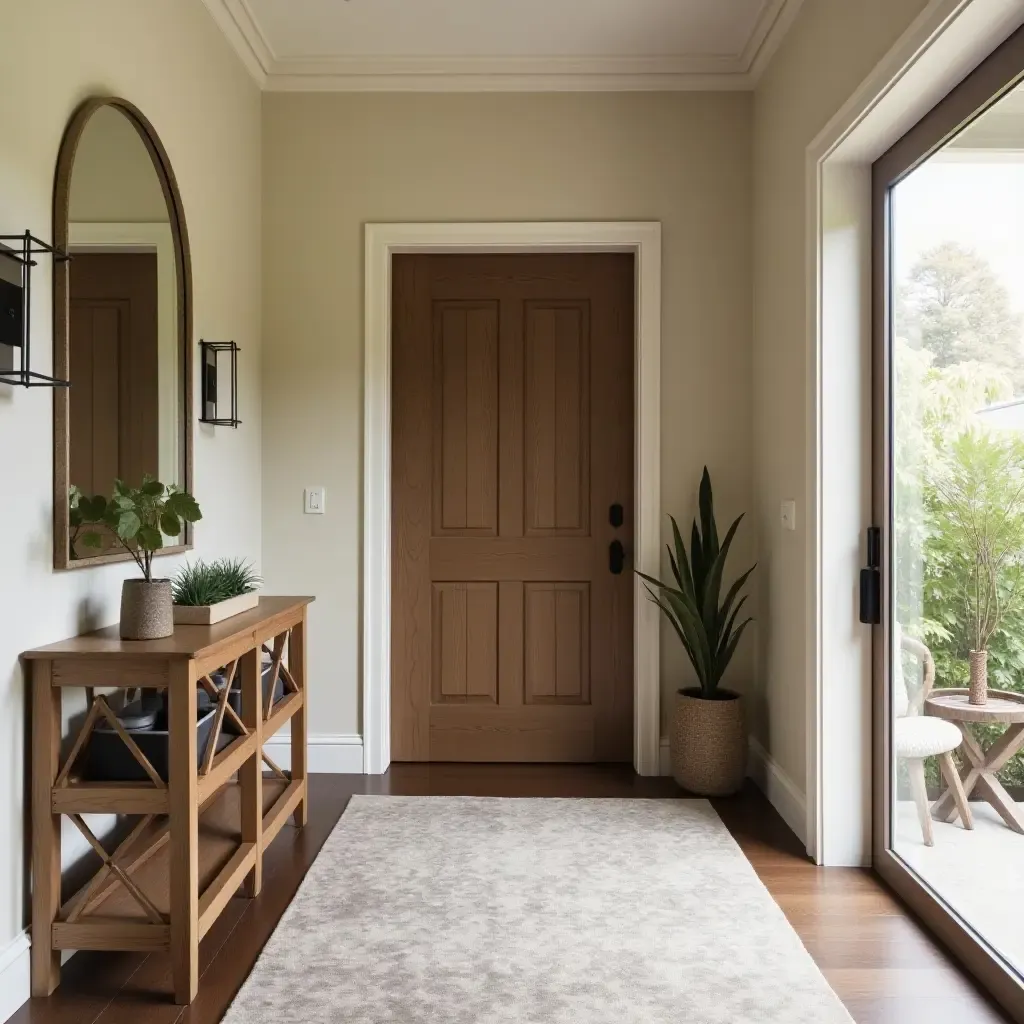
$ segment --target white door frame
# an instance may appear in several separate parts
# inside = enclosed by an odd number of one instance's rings
[[[406,223],[365,225],[363,586],[362,713],[364,774],[384,774],[390,763],[391,703],[390,643],[391,621],[391,286],[392,256],[397,253],[527,253],[628,252],[635,254],[636,280],[635,317],[635,567],[655,575],[659,569],[661,540],[660,445],[661,259],[661,224],[656,222],[515,222],[511,223]],[[641,776],[659,774],[660,720],[660,624],[656,607],[646,599],[636,579],[634,599],[634,767]]]

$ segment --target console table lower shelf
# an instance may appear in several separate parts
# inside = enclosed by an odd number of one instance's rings
[[[252,897],[261,889],[263,853],[290,817],[301,827],[306,822],[306,608],[310,598],[262,598],[256,609],[212,626],[183,626],[163,641],[121,642],[114,627],[26,653],[33,692],[32,744],[33,864],[32,987],[34,996],[48,996],[59,983],[60,950],[115,950],[171,953],[175,1002],[188,1004],[198,992],[198,944],[239,888]],[[110,691],[141,687],[167,694],[169,771],[159,772],[113,716]],[[82,779],[78,769],[92,729],[101,721],[117,731],[146,782],[116,782]],[[98,872],[68,899],[61,899],[60,816],[68,816],[103,862]],[[88,711],[65,757],[61,757],[62,693],[68,686],[86,689]],[[112,852],[93,834],[83,814],[119,814],[127,820]],[[291,771],[282,771],[264,751],[263,742],[287,724],[291,731]],[[207,692],[215,712],[214,726],[205,749],[196,749],[197,692]],[[235,674],[241,677],[241,715],[230,702]],[[263,652],[271,659],[268,671],[263,670]],[[224,726],[229,723],[237,735],[232,740]]]

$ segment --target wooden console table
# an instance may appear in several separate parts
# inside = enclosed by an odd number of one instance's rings
[[[211,626],[178,626],[171,637],[153,641],[121,641],[114,626],[25,653],[32,688],[32,993],[48,996],[59,983],[60,950],[170,951],[175,1001],[185,1005],[198,993],[198,943],[241,885],[248,897],[260,893],[263,853],[291,814],[300,827],[307,818],[306,741],[306,614],[309,597],[262,597],[257,608]],[[166,782],[116,720],[102,688],[165,690],[168,696],[169,777]],[[104,720],[116,731],[148,778],[146,782],[98,782],[79,779],[75,766],[94,726]],[[97,874],[69,899],[61,901],[61,815],[69,816],[104,863]],[[89,707],[82,727],[61,764],[63,688],[80,687],[86,690]],[[89,812],[124,815],[140,819],[112,853],[108,853],[81,817]],[[284,772],[265,754],[262,743],[289,722],[291,730],[291,772]],[[197,688],[206,690],[216,711],[208,749],[197,750]],[[270,696],[281,679],[284,696],[263,706],[262,651],[271,653]],[[236,671],[242,674],[241,716],[236,713],[227,697]],[[224,720],[232,720],[237,737],[217,751]],[[227,681],[218,688],[211,675],[223,668]],[[264,762],[274,774],[264,778]]]

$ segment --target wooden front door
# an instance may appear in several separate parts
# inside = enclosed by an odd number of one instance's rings
[[[77,253],[70,265],[70,360],[72,387],[70,391],[70,482],[87,495],[111,495],[116,478],[138,487],[146,474],[159,476],[159,426],[157,260],[156,253]]]
[[[564,255],[395,255],[393,277],[392,657],[392,758],[397,761],[630,761],[632,757],[633,692],[632,628],[634,257],[624,254]],[[616,542],[626,554],[621,567],[614,564]]]

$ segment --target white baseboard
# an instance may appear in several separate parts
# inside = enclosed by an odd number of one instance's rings
[[[10,942],[0,953],[0,1021],[7,1021],[30,996],[30,939],[27,931],[23,931]]]
[[[310,733],[307,737],[307,770],[311,773],[344,774],[363,774],[363,745],[361,736],[354,734],[318,734]],[[290,734],[286,728],[265,743],[271,758],[281,767],[286,770],[290,768]]]
[[[760,743],[753,737],[749,738],[749,748],[748,775],[765,795],[800,841],[806,843],[806,803],[804,795],[793,781],[778,765]],[[669,740],[663,737],[660,747],[660,775],[672,776]]]
[[[0,1022],[6,1022],[31,997],[31,985],[30,956],[31,940],[27,928],[14,938],[0,953]],[[63,950],[61,956],[62,964],[66,963],[75,953],[71,950]]]
[[[754,737],[750,737],[748,773],[799,840],[806,845],[806,801],[804,793],[773,759],[768,751]]]

